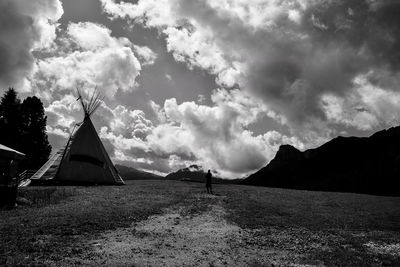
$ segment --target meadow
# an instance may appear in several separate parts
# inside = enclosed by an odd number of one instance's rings
[[[66,187],[34,187],[22,188],[19,194],[28,202],[12,210],[0,210],[0,265],[37,265],[60,266],[82,265],[133,266],[194,266],[400,266],[400,198],[346,193],[317,192],[237,185],[218,184],[214,186],[215,195],[207,195],[203,184],[175,181],[151,180],[134,180],[124,186]]]

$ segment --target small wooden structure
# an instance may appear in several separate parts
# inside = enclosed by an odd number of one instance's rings
[[[17,194],[18,184],[17,178],[18,166],[19,161],[25,157],[25,154],[22,153],[1,144],[0,145],[0,207],[5,206],[14,206],[15,204]]]

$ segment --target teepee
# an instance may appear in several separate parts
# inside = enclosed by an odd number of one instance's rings
[[[66,145],[56,153],[31,177],[31,181],[35,184],[106,184],[123,185],[124,182],[108,155],[100,139],[90,118],[95,111],[102,103],[102,98],[96,90],[85,99],[79,90],[77,90],[80,102],[84,112],[84,120],[80,123],[76,124]]]

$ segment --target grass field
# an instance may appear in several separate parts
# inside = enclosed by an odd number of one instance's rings
[[[15,210],[0,210],[0,265],[40,265],[63,266],[79,265],[136,266],[184,265],[215,266],[336,266],[400,266],[400,198],[382,197],[356,194],[300,191],[236,185],[215,185],[215,195],[206,195],[203,184],[174,181],[138,181],[129,181],[128,186],[68,187],[34,187],[21,189],[20,195],[29,200],[32,204],[20,206]]]

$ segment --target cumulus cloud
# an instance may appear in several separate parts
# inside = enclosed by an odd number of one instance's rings
[[[359,130],[371,130],[375,128],[380,128],[389,125],[399,125],[400,112],[399,108],[400,102],[400,92],[391,91],[385,90],[372,84],[368,79],[368,76],[373,74],[372,73],[365,75],[361,75],[355,78],[355,89],[344,96],[340,97],[330,94],[324,95],[321,100],[321,104],[327,118],[332,122],[341,125],[354,127]]]
[[[216,81],[221,85],[228,87],[238,86],[263,99],[270,109],[285,117],[289,127],[300,136],[306,131],[322,129],[332,125],[335,121],[320,103],[328,95],[340,98],[360,90],[355,78],[373,72],[368,78],[371,84],[388,91],[396,91],[398,82],[400,21],[399,17],[400,5],[397,1],[373,1],[367,0],[345,1],[328,1],[324,0],[306,1],[268,1],[264,0],[242,1],[213,1],[209,0],[193,1],[174,0],[157,2],[140,0],[135,4],[110,0],[101,0],[105,11],[113,17],[121,17],[148,27],[155,27],[165,36],[168,50],[172,52],[177,61],[186,62],[189,67],[200,67],[217,76]],[[359,114],[363,118],[364,130],[373,129],[378,126],[373,120],[367,119]],[[376,103],[364,103],[372,108]],[[347,126],[361,129],[353,123]],[[331,127],[331,133],[335,133],[335,129]],[[388,93],[381,97],[390,97]]]
[[[157,54],[148,47],[146,46],[142,46],[134,45],[134,50],[135,52],[139,57],[142,63],[142,65],[150,65],[154,64],[157,57]]]
[[[223,52],[214,42],[214,34],[212,30],[203,27],[194,20],[190,20],[178,12],[182,3],[178,1],[141,1],[136,5],[123,2],[118,4],[110,0],[103,0],[101,1],[106,12],[110,13],[114,17],[121,17],[126,18],[135,22],[142,23],[147,27],[158,27],[166,37],[167,48],[173,55],[175,60],[187,63],[190,68],[198,67],[209,70],[213,74],[218,75],[224,71],[225,75],[220,74],[220,80],[225,84],[234,85],[231,81],[225,82],[223,77],[234,72],[236,66],[231,65],[224,57]]]
[[[47,121],[50,127],[53,126],[57,126],[60,128],[67,130],[72,129],[75,123],[80,121],[79,118],[82,117],[82,113],[75,96],[69,94],[66,95],[60,100],[53,101],[50,105],[45,108],[47,116]]]
[[[208,106],[189,102],[177,103],[176,99],[169,99],[165,101],[163,111],[169,122],[156,126],[146,139],[150,148],[159,155],[175,155],[170,161],[172,166],[176,165],[176,156],[182,162],[186,160],[188,164],[193,162],[216,170],[221,176],[228,177],[242,176],[263,166],[271,159],[282,142],[293,144],[300,148],[304,145],[297,139],[285,136],[275,131],[270,131],[262,135],[256,135],[245,127],[256,121],[258,117],[266,111],[262,103],[239,90],[228,91],[221,89],[214,92],[212,96],[213,106]]]
[[[75,124],[80,122],[83,116],[83,114],[76,100],[76,97],[70,94],[68,94],[63,96],[60,100],[53,101],[51,104],[45,107],[45,110],[47,118],[47,124],[46,129],[49,140],[53,148],[53,152],[57,151],[60,148],[65,145],[71,133],[74,128]]]
[[[31,77],[35,69],[35,59],[32,52],[47,48],[52,45],[56,35],[57,22],[63,14],[62,6],[60,0],[40,0],[36,1],[22,0],[4,0],[0,2],[0,56],[1,60],[0,71],[0,86],[2,90],[7,87],[12,86],[21,91],[29,91],[31,88]]]
[[[144,64],[149,64],[155,60],[156,55],[148,48],[135,46],[126,38],[118,38],[111,36],[111,31],[104,26],[90,22],[70,23],[58,51],[58,55],[51,56],[43,59],[38,62],[38,72],[35,74],[39,84],[43,81],[47,82],[51,81],[53,90],[55,89],[74,90],[77,86],[94,87],[111,99],[119,88],[124,91],[133,90],[136,86],[136,79],[140,72],[142,67],[137,55],[143,59]]]

